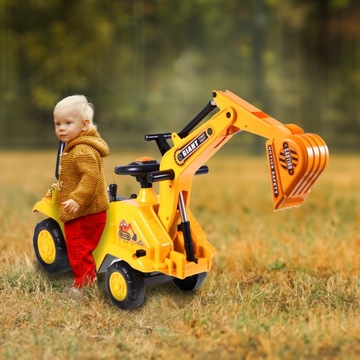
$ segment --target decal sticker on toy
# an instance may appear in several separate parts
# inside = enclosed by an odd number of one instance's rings
[[[137,236],[133,230],[131,223],[127,224],[128,223],[124,220],[121,220],[120,224],[119,225],[119,233],[118,231],[119,238],[123,239],[124,240],[130,240],[137,241]],[[132,237],[131,235],[132,232]]]
[[[298,157],[296,151],[291,149],[288,143],[289,142],[284,142],[282,151],[280,153],[279,160],[282,167],[288,171],[289,175],[294,175],[295,169],[296,166],[298,161]]]
[[[270,173],[272,186],[273,191],[273,195],[276,199],[278,197],[279,193],[278,187],[278,183],[274,159],[273,149],[271,145],[268,145],[268,149],[267,147],[268,153],[268,157]]]
[[[181,149],[177,150],[175,153],[175,160],[177,164],[182,165],[183,165],[188,158],[197,151],[198,148],[205,142],[209,139],[209,134],[210,136],[212,132],[207,131],[203,131],[203,132],[190,142]]]
[[[133,241],[139,245],[142,246],[143,244],[142,240],[138,240],[137,234],[135,233],[131,224],[132,223],[128,223],[124,220],[121,220],[120,224],[119,225],[118,238],[124,240],[129,241]]]
[[[52,199],[53,192],[56,190],[56,184],[51,184],[49,188],[46,193],[45,197],[49,199]]]

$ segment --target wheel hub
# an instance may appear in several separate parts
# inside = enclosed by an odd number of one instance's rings
[[[53,239],[51,235],[48,231],[44,230],[43,230],[39,233],[38,238],[38,247],[39,253],[43,261],[48,264],[52,264],[55,260],[56,256],[56,250],[55,245]]]
[[[120,273],[116,272],[112,273],[109,279],[109,286],[111,293],[116,300],[118,301],[122,301],[126,298],[127,292],[127,288],[125,280],[123,277]]]

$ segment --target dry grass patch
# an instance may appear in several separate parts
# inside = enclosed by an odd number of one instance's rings
[[[64,296],[63,287],[71,281],[71,274],[52,276],[43,273],[36,264],[31,242],[34,225],[40,219],[30,211],[35,201],[42,197],[53,178],[54,153],[0,153],[2,172],[0,179],[0,288],[1,304],[0,357],[8,359],[121,359],[214,359],[219,358],[240,359],[355,359],[360,357],[360,248],[360,197],[358,157],[332,157],[329,167],[314,188],[312,194],[302,207],[277,213],[272,212],[271,193],[265,158],[250,158],[220,155],[209,162],[210,174],[195,178],[191,208],[208,235],[208,239],[218,251],[205,283],[195,294],[181,293],[171,283],[149,288],[143,306],[133,311],[121,311],[111,304],[104,292],[100,275],[100,287],[88,292],[84,302],[77,302]],[[137,154],[113,154],[106,162],[108,183],[116,179],[121,193],[137,192],[137,185],[134,180],[112,175],[114,165],[126,164],[135,158]]]

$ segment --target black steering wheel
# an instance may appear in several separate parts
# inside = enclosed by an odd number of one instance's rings
[[[138,160],[130,163],[130,164],[123,166],[115,166],[114,172],[119,175],[130,175],[136,177],[136,180],[141,183],[141,187],[150,187],[153,185],[147,181],[147,174],[151,172],[158,171],[160,166],[159,162],[156,160],[151,160],[145,159],[147,160]]]

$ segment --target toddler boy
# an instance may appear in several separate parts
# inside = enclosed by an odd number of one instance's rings
[[[74,281],[71,291],[81,294],[81,288],[93,285],[96,279],[95,263],[91,253],[96,247],[99,241],[106,223],[106,211],[108,207],[108,197],[103,167],[103,158],[109,154],[109,148],[98,132],[93,122],[94,111],[92,106],[83,95],[73,95],[66,98],[57,103],[54,109],[54,117],[55,133],[59,140],[66,144],[60,158],[58,191],[58,202],[60,218],[64,223],[68,257],[74,276]]]

